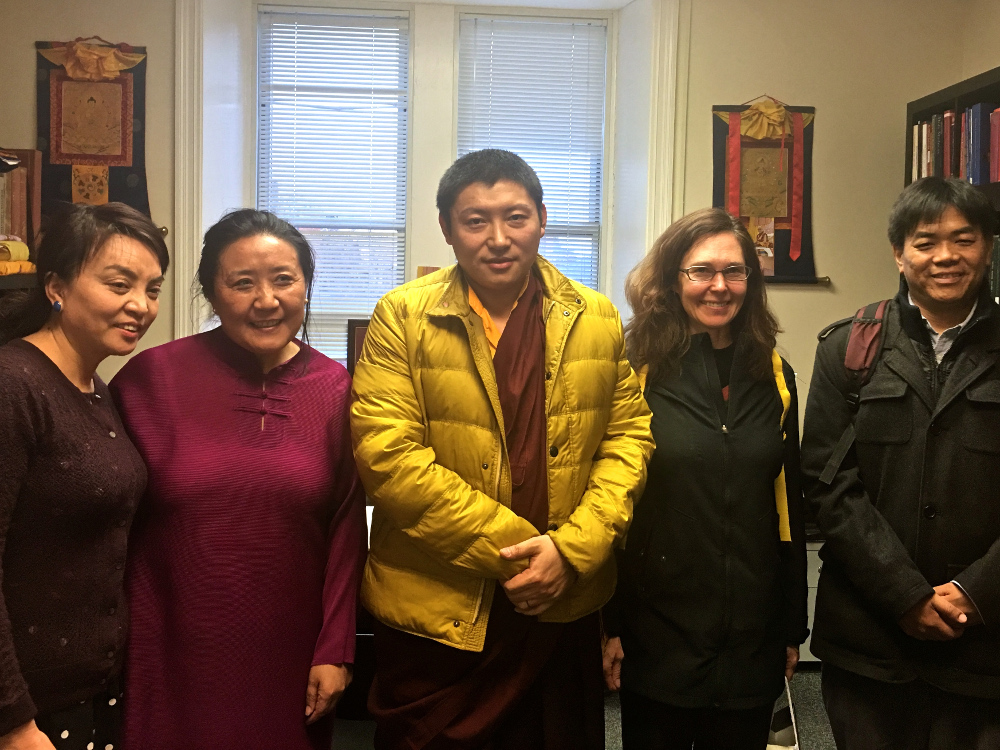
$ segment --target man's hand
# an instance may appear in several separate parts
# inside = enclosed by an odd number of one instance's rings
[[[619,637],[608,638],[603,650],[603,671],[606,685],[609,690],[616,691],[620,689],[621,685],[621,681],[620,677],[622,660],[624,656],[621,642]]]
[[[544,535],[531,538],[523,542],[501,550],[500,555],[507,560],[528,560],[528,568],[502,584],[508,597],[515,606],[516,612],[531,616],[542,614],[557,600],[576,579],[576,573],[562,556],[549,536]]]
[[[310,669],[307,689],[305,715],[307,724],[312,724],[331,711],[350,683],[352,678],[351,666],[343,664],[331,665],[315,665]]]
[[[951,582],[934,587],[937,595],[942,597],[959,609],[966,615],[967,619],[966,626],[982,624],[982,619],[975,605],[969,597],[955,584]]]
[[[899,624],[906,634],[919,640],[947,641],[960,637],[963,633],[969,619],[965,613],[943,595],[935,593],[917,603],[900,618]]]
[[[790,681],[794,676],[800,656],[800,651],[798,646],[786,646],[786,658],[785,675],[786,679]]]
[[[54,746],[45,734],[38,729],[33,720],[13,729],[8,733],[0,737],[0,750],[55,750]]]

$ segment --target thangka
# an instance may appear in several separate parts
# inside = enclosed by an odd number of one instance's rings
[[[754,239],[765,276],[771,281],[816,282],[812,235],[812,158],[815,109],[811,107],[791,107],[768,97],[751,105],[713,106],[713,206],[724,208],[742,221]]]
[[[77,38],[74,42],[37,42],[37,147],[42,153],[42,211],[49,214],[57,201],[100,205],[112,201],[124,202],[149,216],[144,147],[146,48]]]

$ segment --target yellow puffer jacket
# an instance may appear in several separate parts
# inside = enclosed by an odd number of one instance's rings
[[[532,524],[510,511],[511,475],[492,360],[480,318],[470,309],[464,277],[455,265],[392,290],[376,306],[354,376],[351,422],[355,454],[362,481],[374,504],[371,544],[361,589],[364,605],[384,624],[465,650],[482,651],[495,580],[515,576],[526,564],[502,561],[498,550],[538,535]],[[579,576],[577,581],[541,619],[568,622],[600,608],[612,595],[617,577],[612,550],[623,537],[632,518],[632,503],[642,494],[652,445],[649,411],[625,354],[620,317],[608,299],[566,278],[541,257],[535,267],[544,289],[547,439],[548,443],[549,536]]]

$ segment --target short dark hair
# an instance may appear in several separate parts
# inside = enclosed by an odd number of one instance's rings
[[[937,222],[948,207],[954,207],[974,227],[979,230],[988,242],[997,231],[997,213],[983,192],[968,182],[954,178],[927,177],[915,181],[905,188],[897,199],[890,213],[888,232],[889,241],[894,248],[901,249],[908,238],[914,234],[920,224]]]
[[[268,211],[246,208],[231,211],[206,231],[197,274],[202,295],[211,302],[214,296],[216,279],[218,275],[221,255],[232,244],[242,239],[259,236],[270,236],[288,243],[295,251],[306,281],[307,297],[311,297],[315,270],[315,258],[312,247],[300,231],[285,220]],[[309,309],[307,305],[303,325],[303,338],[307,340]]]
[[[484,149],[466,154],[455,161],[444,174],[439,183],[436,200],[438,211],[448,226],[450,226],[450,212],[459,194],[471,184],[482,183],[490,187],[503,179],[520,185],[524,188],[535,203],[537,211],[541,215],[543,203],[543,190],[539,179],[534,169],[515,153],[500,149]]]
[[[5,296],[0,309],[0,344],[29,335],[41,329],[51,316],[51,305],[45,291],[45,284],[51,273],[64,281],[71,282],[77,278],[84,264],[94,256],[112,237],[118,235],[134,239],[149,249],[158,260],[161,270],[165,273],[169,265],[168,251],[161,232],[145,214],[123,203],[110,202],[104,205],[60,204],[44,222],[38,246],[32,254],[36,267],[37,286],[25,293],[16,293]]]

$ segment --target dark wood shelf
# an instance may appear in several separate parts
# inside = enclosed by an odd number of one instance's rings
[[[0,275],[0,291],[5,290],[12,290],[33,288],[37,286],[37,278],[33,272],[28,274],[20,274]]]
[[[949,110],[955,110],[957,118],[964,109],[980,102],[994,102],[1000,107],[1000,66],[908,103],[906,115],[906,139],[904,169],[904,184],[910,185],[912,173],[913,125]],[[976,186],[987,195],[995,209],[1000,210],[1000,182]]]

